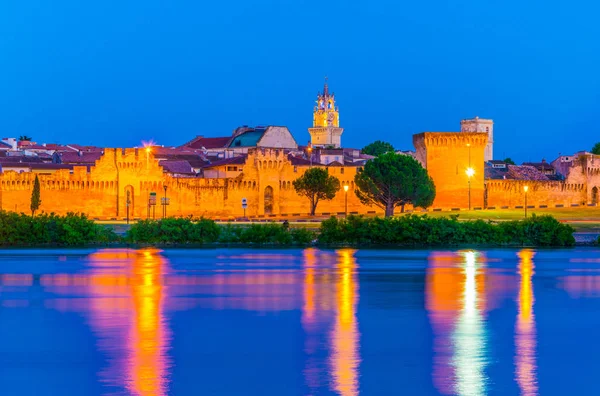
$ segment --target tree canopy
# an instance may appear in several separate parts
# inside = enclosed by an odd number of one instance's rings
[[[503,160],[506,164],[512,165],[516,165],[514,161],[509,157],[508,157]]]
[[[324,200],[329,200],[333,199],[340,188],[340,182],[336,177],[328,175],[328,169],[316,168],[310,168],[300,177],[292,182],[297,194],[307,197],[310,201],[310,214],[314,215],[319,201]]]
[[[595,144],[592,149],[591,152],[596,155],[600,155],[600,142],[599,142]]]
[[[388,152],[394,152],[395,150],[392,144],[382,141],[378,140],[364,147],[361,151],[362,153],[375,156],[378,156]]]
[[[25,135],[21,135],[18,140],[21,141],[32,141],[32,137]]]
[[[400,206],[404,212],[404,205],[408,204],[425,208],[431,205],[435,197],[435,187],[433,181],[419,162],[410,156],[398,154],[389,152],[379,156],[365,164],[364,168],[359,170],[355,177],[355,183],[357,187],[356,194],[362,203],[369,205],[375,205],[385,209],[385,216],[393,216],[395,207]]]
[[[39,208],[41,204],[40,189],[40,184],[37,174],[35,178],[32,194],[31,197],[31,202],[30,207],[32,214],[33,217],[35,213]]]

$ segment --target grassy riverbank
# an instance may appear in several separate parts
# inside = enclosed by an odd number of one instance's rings
[[[411,247],[450,246],[571,246],[575,245],[574,230],[570,225],[561,223],[551,216],[532,216],[528,219],[493,222],[481,220],[458,221],[458,216],[439,217],[410,215],[389,218],[350,216],[346,219],[333,217],[315,225],[319,228],[309,228],[301,226],[292,226],[288,223],[218,224],[209,219],[170,218],[162,220],[143,220],[133,224],[120,236],[110,227],[98,224],[83,215],[75,214],[60,216],[43,214],[35,217],[14,213],[0,212],[0,245],[7,246],[59,245],[64,246],[127,244],[164,246],[183,245],[257,245],[302,246],[314,245],[329,246],[388,246]]]

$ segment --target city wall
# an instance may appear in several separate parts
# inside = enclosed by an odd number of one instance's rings
[[[166,174],[152,154],[140,149],[106,149],[104,155],[88,172],[86,167],[75,167],[73,171],[61,170],[51,174],[39,174],[42,204],[39,211],[51,213],[83,212],[94,218],[125,218],[129,209],[129,218],[162,217],[161,198],[166,195],[169,200],[167,211],[168,216],[201,216],[224,219],[243,216],[242,199],[247,198],[246,216],[254,217],[305,215],[309,213],[309,201],[295,192],[292,182],[308,170],[310,166],[293,166],[283,150],[269,149],[251,150],[239,176],[234,178],[179,178]],[[468,209],[470,181],[471,208],[512,208],[525,205],[524,185],[528,185],[527,206],[548,207],[597,204],[600,185],[600,158],[578,158],[571,168],[565,181],[484,180],[483,156],[487,137],[480,133],[424,133],[414,137],[418,158],[432,177],[436,186],[437,196],[431,209]],[[30,213],[30,199],[36,174],[10,172],[0,173],[0,209]],[[330,166],[328,172],[350,187],[347,196],[349,213],[383,213],[383,209],[363,205],[356,197],[354,182],[357,166]],[[336,214],[345,212],[345,194],[342,188],[333,200],[319,202],[317,214]],[[157,194],[157,205],[148,207],[150,192]],[[471,166],[475,174],[469,179],[465,171]]]
[[[242,173],[239,177],[230,179],[180,178],[167,175],[152,154],[142,149],[106,149],[104,155],[87,173],[87,167],[75,167],[72,173],[68,170],[61,170],[51,174],[39,174],[42,204],[39,211],[63,214],[70,212],[81,212],[96,218],[125,218],[129,212],[129,218],[146,218],[148,214],[150,193],[155,191],[158,203],[150,208],[150,217],[161,217],[162,209],[161,200],[165,195],[169,200],[167,211],[168,216],[202,216],[214,218],[242,217],[244,213],[241,202],[246,197],[248,204],[246,216],[293,215],[305,215],[310,212],[308,199],[297,195],[291,183],[308,170],[309,166],[293,166],[282,150],[263,149],[250,152]],[[18,173],[9,171],[0,175],[0,207],[5,210],[30,213],[30,199],[36,173]],[[382,209],[362,205],[353,192],[356,167],[329,167],[329,173],[339,179],[342,185],[348,184],[348,212],[364,213],[371,212],[383,213]],[[324,213],[337,214],[345,211],[345,194],[342,188],[333,200],[318,202],[317,214]]]

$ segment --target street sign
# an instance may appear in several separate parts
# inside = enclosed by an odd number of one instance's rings
[[[150,192],[149,197],[149,205],[156,205],[156,192]]]
[[[248,205],[247,204],[247,200],[246,198],[242,198],[241,204],[242,202],[242,208],[245,209],[246,209]]]

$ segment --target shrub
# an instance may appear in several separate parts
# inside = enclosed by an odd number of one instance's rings
[[[145,220],[141,220],[131,226],[127,233],[127,239],[132,242],[137,243],[212,243],[217,241],[220,235],[221,229],[214,221],[202,218],[195,220],[191,218],[168,218],[164,219],[156,220],[149,219]]]
[[[573,235],[574,230],[571,226],[562,224],[550,216],[533,216],[525,220],[496,223],[482,220],[459,222],[457,215],[444,218],[431,218],[427,216],[407,215],[402,217],[386,218],[365,218],[361,216],[350,216],[346,219],[331,218],[322,222],[320,231],[319,242],[324,243],[367,244],[414,246],[456,245],[472,244],[481,245],[524,245],[547,246],[572,246],[575,242]]]
[[[95,223],[84,214],[68,213],[64,217],[53,214],[42,213],[35,217],[10,212],[0,211],[0,245],[34,245],[53,244],[74,246],[95,243],[105,243],[119,240],[118,236],[110,229]]]

